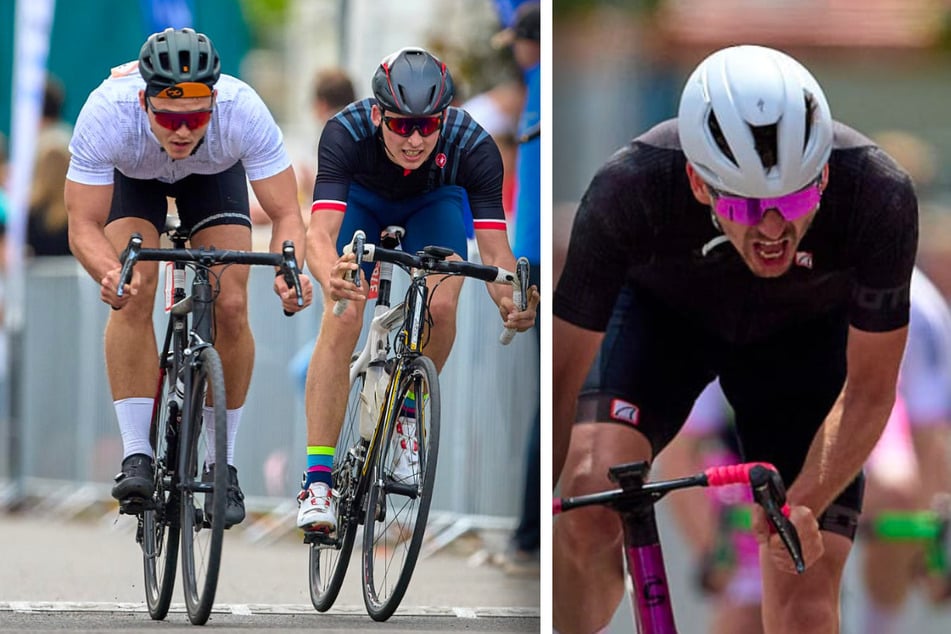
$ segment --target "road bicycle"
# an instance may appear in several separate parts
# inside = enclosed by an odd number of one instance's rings
[[[304,305],[293,243],[286,240],[281,254],[207,248],[185,249],[190,236],[170,218],[165,230],[174,248],[142,249],[142,235],[134,233],[121,257],[120,296],[138,261],[166,261],[166,310],[169,314],[164,342],[159,355],[159,376],[150,427],[150,441],[155,459],[154,495],[149,499],[132,500],[120,507],[120,512],[137,516],[136,540],[142,548],[147,605],[151,618],[161,620],[167,615],[174,586],[179,544],[186,610],[191,624],[206,624],[213,605],[220,568],[227,496],[214,494],[228,490],[228,469],[218,468],[209,482],[201,462],[206,453],[207,436],[201,433],[204,405],[214,408],[214,454],[221,459],[227,454],[227,431],[225,384],[221,360],[214,346],[214,304],[223,270],[211,270],[216,265],[269,265],[279,269],[289,287],[296,289],[299,307]],[[186,271],[191,270],[190,294],[186,289]]]
[[[375,621],[385,621],[395,612],[408,587],[421,547],[433,491],[438,452],[440,413],[440,395],[436,366],[423,352],[429,323],[429,275],[464,276],[484,281],[512,285],[514,302],[524,311],[527,297],[528,260],[520,260],[516,274],[497,267],[445,259],[453,253],[450,249],[430,245],[416,254],[395,250],[404,231],[399,227],[387,227],[379,247],[368,243],[362,231],[357,231],[344,253],[362,254],[358,261],[380,263],[369,289],[377,298],[366,344],[352,359],[349,372],[350,392],[332,469],[333,493],[337,502],[337,533],[306,532],[304,542],[310,544],[309,583],[312,603],[319,612],[328,611],[337,597],[349,563],[359,525],[363,524],[362,587],[366,610]],[[393,264],[408,272],[411,278],[402,304],[390,306]],[[336,304],[333,311],[340,316],[348,305],[344,299]],[[500,338],[504,344],[511,340],[513,332],[505,331]],[[351,279],[359,286],[359,274]]]
[[[793,525],[787,518],[788,513],[783,482],[775,468],[767,463],[748,463],[710,468],[693,476],[647,483],[649,468],[648,462],[640,461],[612,466],[607,475],[621,488],[598,493],[553,499],[553,515],[591,505],[607,506],[620,515],[624,536],[624,560],[631,583],[629,590],[638,634],[677,634],[654,505],[670,491],[693,487],[717,487],[735,484],[750,485],[756,503],[764,509],[770,525],[780,537],[800,574],[805,570],[799,538]]]

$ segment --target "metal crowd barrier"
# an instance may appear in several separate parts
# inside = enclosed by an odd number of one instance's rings
[[[103,353],[103,332],[109,309],[99,301],[98,288],[73,258],[39,258],[28,265],[26,285],[26,325],[14,348],[17,361],[11,372],[15,419],[0,420],[0,490],[29,496],[48,485],[66,482],[76,494],[76,504],[92,503],[106,497],[121,459],[121,441],[108,388]],[[443,410],[437,483],[432,506],[434,522],[449,535],[477,526],[512,527],[522,502],[525,443],[538,403],[539,374],[536,336],[519,336],[506,348],[497,343],[502,322],[482,283],[467,280],[460,299],[455,347],[441,376]],[[302,386],[291,370],[291,360],[299,353],[309,357],[309,347],[318,330],[322,310],[319,292],[313,306],[291,318],[285,318],[271,289],[272,271],[253,267],[250,282],[250,320],[256,343],[254,374],[236,444],[235,460],[249,504],[289,516],[296,513],[295,497],[305,463],[305,419]],[[157,336],[161,337],[165,328],[160,281],[155,316]]]

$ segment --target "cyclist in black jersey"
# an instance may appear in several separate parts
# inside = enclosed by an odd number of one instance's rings
[[[702,388],[717,376],[734,410],[744,460],[773,462],[787,484],[792,519],[800,535],[808,568],[802,576],[794,575],[788,555],[760,515],[756,531],[768,551],[762,558],[764,623],[768,632],[838,632],[838,590],[862,501],[862,465],[880,435],[892,407],[909,317],[909,289],[917,242],[917,200],[908,175],[866,137],[833,120],[821,88],[806,69],[784,53],[763,47],[737,46],[715,52],[696,68],[684,88],[677,118],[660,124],[617,152],[595,175],[576,214],[565,266],[554,295],[553,322],[554,472],[565,496],[612,488],[606,476],[609,465],[654,457],[677,434]],[[619,521],[607,509],[560,517],[553,530],[554,626],[561,632],[591,632],[607,625],[623,593]],[[585,374],[600,347],[598,383],[582,391]]]
[[[353,256],[339,255],[358,228],[374,243],[389,224],[406,228],[402,249],[413,253],[430,244],[452,248],[457,260],[468,255],[463,212],[464,197],[469,199],[482,263],[514,270],[516,260],[508,244],[501,194],[503,171],[500,153],[492,138],[465,112],[450,106],[454,93],[452,77],[444,63],[422,48],[403,48],[382,60],[372,79],[374,97],[355,102],[329,120],[321,134],[311,219],[308,229],[308,265],[324,292],[324,311],[307,378],[308,456],[297,526],[309,530],[335,531],[330,472],[337,438],[345,414],[349,382],[347,365],[360,334],[367,283],[358,288],[343,275],[358,268]],[[425,352],[440,370],[447,359],[455,334],[455,312],[463,278],[431,279],[439,288],[430,299],[432,322]],[[486,285],[505,325],[523,332],[534,324],[538,293],[532,286],[527,310],[518,311],[513,302],[511,289],[492,284]],[[331,314],[335,300],[350,299],[352,304],[340,318]],[[363,266],[363,278],[370,279],[373,267]]]

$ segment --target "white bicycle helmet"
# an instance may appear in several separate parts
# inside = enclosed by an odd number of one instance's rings
[[[681,96],[678,118],[678,129],[681,145],[688,160],[704,181],[718,190],[746,197],[764,198],[780,196],[799,190],[817,178],[830,156],[833,139],[832,119],[826,99],[817,81],[799,62],[782,52],[761,46],[744,45],[726,48],[714,53],[701,62],[689,78]]]

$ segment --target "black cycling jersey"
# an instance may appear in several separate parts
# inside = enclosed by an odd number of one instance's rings
[[[792,269],[778,278],[755,277],[728,241],[703,253],[705,245],[722,234],[711,220],[711,209],[694,199],[685,170],[686,159],[679,143],[676,120],[667,120],[637,138],[610,158],[594,177],[581,202],[574,224],[564,271],[555,292],[553,312],[558,317],[586,329],[604,332],[622,284],[629,284],[651,294],[714,335],[730,343],[754,342],[790,326],[838,309],[847,309],[852,326],[867,331],[890,331],[909,323],[909,289],[917,242],[917,201],[910,178],[873,142],[842,123],[836,123],[834,146],[829,162],[829,180],[813,222],[800,243]]]
[[[327,122],[320,139],[318,154],[319,168],[314,187],[314,211],[322,208],[339,209],[346,203],[351,181],[389,200],[402,200],[422,195],[444,185],[456,185],[466,189],[476,228],[505,229],[502,201],[503,168],[500,152],[488,133],[464,111],[453,107],[447,109],[437,145],[425,163],[415,170],[405,170],[387,158],[381,132],[371,121],[371,108],[376,100],[364,99],[350,105]]]

